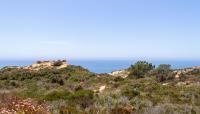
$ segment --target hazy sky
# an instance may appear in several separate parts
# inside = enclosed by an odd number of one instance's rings
[[[0,0],[0,59],[35,59],[58,58],[83,59],[133,59],[137,58],[160,59],[188,59],[192,60],[196,59],[200,59],[200,4],[199,0]]]

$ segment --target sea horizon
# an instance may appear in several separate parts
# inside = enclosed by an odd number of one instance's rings
[[[113,71],[126,69],[127,68],[132,64],[133,64],[139,60],[68,60],[67,63],[72,65],[81,66],[91,71],[91,72],[100,73],[109,73]],[[192,67],[196,66],[200,66],[200,60],[149,60],[150,61],[146,60],[156,66],[160,65],[161,64],[169,64],[174,69],[180,69]],[[30,65],[37,62],[35,61],[37,60],[0,60],[0,68],[2,68],[8,66],[26,66]]]

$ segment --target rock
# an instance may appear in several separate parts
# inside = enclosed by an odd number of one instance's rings
[[[109,74],[109,75],[119,77],[125,78],[128,77],[129,73],[127,70],[117,70],[119,71],[114,71],[110,73]]]
[[[59,69],[67,67],[69,64],[66,63],[66,60],[60,60],[56,61],[39,61],[36,63],[29,66],[23,67],[22,66],[23,69],[34,70],[38,70],[48,68],[54,68]]]
[[[167,85],[170,83],[163,83],[162,85],[166,86]]]
[[[173,72],[176,74],[175,77],[178,78],[182,75],[184,75],[195,70],[200,70],[200,66],[198,66],[194,67],[188,68],[176,70]]]
[[[104,85],[99,88],[99,92],[103,92],[101,91],[105,90],[106,86]]]

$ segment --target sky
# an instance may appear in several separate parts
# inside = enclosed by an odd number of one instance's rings
[[[135,59],[162,59],[185,60],[200,60],[200,14],[200,0],[0,0],[0,60],[31,59],[57,59],[61,58],[74,59]]]

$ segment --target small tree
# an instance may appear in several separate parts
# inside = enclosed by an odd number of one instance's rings
[[[59,66],[63,65],[63,61],[59,60],[57,61],[55,61],[53,65],[54,66]]]
[[[168,80],[170,80],[174,78],[174,74],[172,68],[171,70],[171,65],[165,64],[161,64],[161,66],[160,64],[156,70],[155,69],[156,72],[155,73],[158,81],[161,82]]]
[[[131,67],[129,69],[130,74],[129,75],[130,78],[142,78],[151,70],[155,68],[155,66],[150,63],[149,63],[145,61],[139,61],[133,65],[131,65]]]

